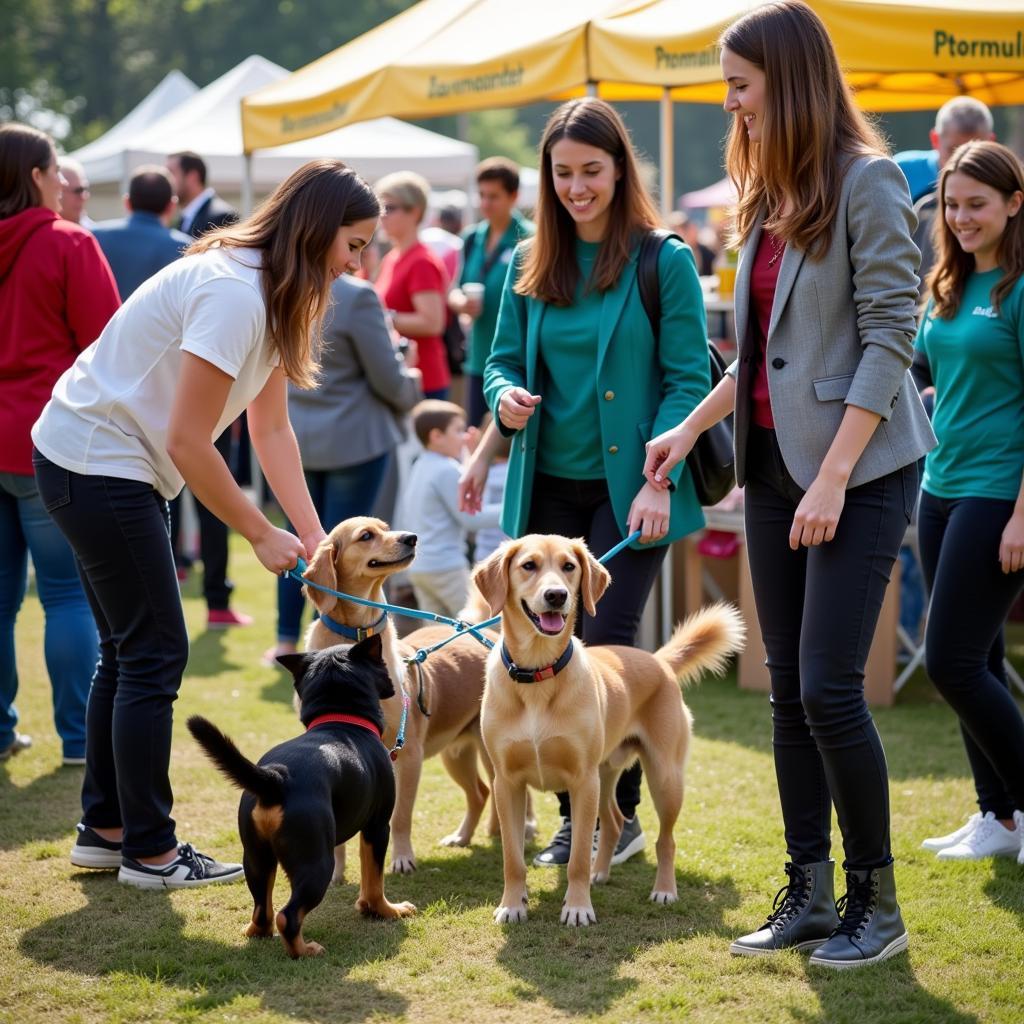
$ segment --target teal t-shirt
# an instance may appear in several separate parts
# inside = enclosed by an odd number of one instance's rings
[[[927,456],[922,487],[936,497],[948,499],[975,497],[1016,500],[1024,470],[1024,278],[1019,279],[997,314],[991,292],[1004,273],[998,269],[969,276],[957,314],[950,321],[930,316],[932,305],[927,306],[915,344],[927,357],[936,392],[933,426],[939,444]]]
[[[467,347],[467,356],[463,366],[464,373],[482,376],[493,341],[503,288],[515,246],[523,239],[532,236],[535,230],[533,223],[514,210],[510,224],[491,252],[487,251],[488,222],[484,221],[470,227],[464,233],[463,266],[459,279],[459,286],[469,282],[482,283],[485,289],[481,314],[473,322]]]
[[[573,304],[567,307],[546,306],[539,334],[539,353],[542,366],[542,402],[536,467],[540,473],[576,480],[602,479],[605,474],[602,450],[597,378],[597,360],[603,293],[586,287],[601,244],[576,240],[576,253],[580,274]]]

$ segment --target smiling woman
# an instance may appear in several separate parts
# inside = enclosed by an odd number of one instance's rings
[[[309,557],[325,534],[307,489],[287,407],[286,382],[310,387],[317,371],[318,324],[335,274],[358,267],[360,250],[375,228],[379,205],[371,188],[338,160],[310,162],[290,176],[248,221],[203,235],[184,256],[139,287],[56,385],[32,432],[35,471],[44,505],[76,553],[100,636],[100,657],[90,695],[82,824],[71,862],[83,866],[120,867],[119,880],[143,888],[188,887],[241,877],[241,865],[222,865],[177,842],[170,813],[172,797],[168,775],[172,713],[188,654],[188,642],[168,535],[167,502],[186,484],[206,507],[249,540],[262,565],[276,574]],[[212,440],[248,406],[252,441],[269,483],[299,535],[274,527],[239,489]]]

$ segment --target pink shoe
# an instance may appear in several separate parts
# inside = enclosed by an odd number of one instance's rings
[[[224,629],[236,626],[248,626],[254,623],[253,618],[243,613],[228,609],[209,609],[207,629]]]

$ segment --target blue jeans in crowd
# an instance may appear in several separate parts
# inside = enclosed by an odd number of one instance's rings
[[[0,751],[13,742],[18,717],[14,702],[19,687],[15,654],[15,621],[27,589],[27,554],[32,556],[38,593],[44,610],[44,656],[53,691],[54,719],[65,757],[78,759],[85,755],[87,698],[97,661],[98,643],[97,630],[80,580],[73,551],[42,505],[34,476],[0,473]]]
[[[390,453],[385,453],[369,461],[341,469],[325,471],[306,470],[304,475],[315,508],[324,527],[328,532],[341,521],[354,516],[370,514],[383,480]],[[300,585],[292,578],[279,577],[278,582],[278,616],[277,639],[279,643],[297,643],[301,630],[301,623],[305,602]],[[285,528],[294,532],[294,527],[288,522]]]

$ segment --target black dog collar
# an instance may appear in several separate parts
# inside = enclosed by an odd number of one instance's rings
[[[500,649],[501,659],[510,677],[515,681],[522,684],[530,684],[554,677],[566,667],[572,658],[574,647],[572,638],[570,638],[569,644],[563,653],[553,664],[541,669],[524,669],[516,665],[503,642]]]
[[[353,641],[360,642],[382,632],[387,624],[389,616],[386,610],[377,621],[366,627],[353,627],[342,624],[334,620],[325,614],[320,614],[320,621],[330,630],[336,634]]]

